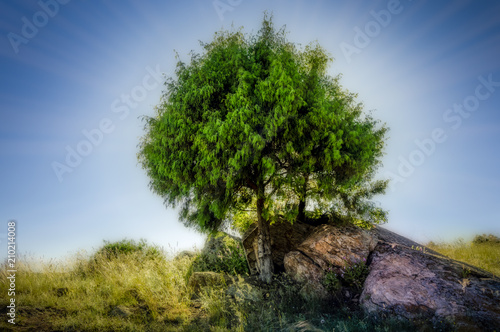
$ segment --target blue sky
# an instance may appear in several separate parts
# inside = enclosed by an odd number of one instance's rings
[[[496,1],[455,1],[451,2],[411,1],[251,1],[247,0],[151,1],[114,1],[42,0],[38,1],[5,1],[0,4],[0,111],[0,222],[1,257],[6,257],[7,221],[17,219],[17,241],[19,253],[47,258],[59,258],[82,249],[90,250],[101,245],[103,240],[141,239],[178,250],[202,246],[204,237],[186,228],[178,221],[176,210],[165,208],[161,199],[148,190],[148,180],[136,159],[138,138],[144,133],[140,115],[152,115],[163,89],[162,73],[171,76],[175,68],[175,51],[186,61],[190,50],[200,51],[199,40],[209,42],[217,29],[243,26],[246,32],[257,32],[265,10],[273,13],[276,26],[286,25],[291,41],[305,45],[316,40],[336,58],[330,69],[332,76],[342,72],[344,87],[359,94],[359,100],[391,129],[379,178],[392,177],[392,184],[386,195],[376,200],[390,212],[387,228],[421,242],[468,238],[477,233],[500,233],[500,213],[498,207],[500,187],[500,4]]]

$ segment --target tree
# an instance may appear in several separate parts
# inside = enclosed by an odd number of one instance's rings
[[[355,103],[355,95],[343,90],[339,83],[339,77],[333,78],[326,74],[327,66],[331,59],[319,44],[312,44],[301,50],[287,40],[285,29],[275,30],[271,18],[265,15],[261,28],[256,35],[245,36],[241,30],[217,32],[212,42],[203,44],[204,54],[192,53],[189,65],[178,60],[174,78],[169,78],[165,84],[167,88],[153,117],[144,117],[146,134],[141,139],[138,158],[150,179],[150,189],[165,199],[166,206],[181,207],[180,218],[185,224],[201,231],[213,231],[230,222],[232,216],[253,206],[257,217],[258,233],[258,256],[260,277],[263,281],[270,282],[273,270],[269,225],[280,215],[291,222],[304,217],[306,205],[328,201],[362,184],[369,184],[380,161],[387,128],[362,112],[362,105]]]

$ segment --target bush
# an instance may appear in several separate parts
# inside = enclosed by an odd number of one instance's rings
[[[323,284],[328,291],[332,293],[334,293],[338,292],[341,288],[341,282],[337,275],[334,271],[332,267],[329,267],[325,272],[325,274],[323,280]]]
[[[110,259],[116,258],[121,255],[137,254],[143,258],[148,258],[153,259],[164,258],[161,250],[157,246],[149,245],[146,240],[142,239],[138,242],[130,239],[123,239],[123,240],[115,242],[104,241],[104,245],[98,250],[95,256],[99,256],[103,258]]]
[[[130,257],[139,262],[143,262],[146,260],[152,260],[162,262],[166,260],[166,258],[162,250],[157,246],[148,244],[146,240],[142,239],[138,242],[128,239],[124,239],[116,242],[112,242],[104,240],[104,245],[100,248],[87,260],[79,260],[76,266],[76,270],[84,276],[97,272],[102,269],[102,265],[106,262],[115,260],[121,257]]]
[[[234,275],[248,275],[249,271],[243,247],[239,241],[224,233],[220,232],[213,235],[209,236],[203,250],[193,263],[192,268],[189,274],[193,272],[209,271]]]
[[[347,262],[344,257],[344,261],[346,261],[346,266],[337,271],[338,273],[335,272],[336,268],[332,266],[326,269],[324,272],[323,284],[328,291],[332,293],[338,292],[342,287],[342,285],[349,287],[354,288],[359,291],[363,288],[364,283],[369,273],[369,269],[366,263],[366,259],[361,260],[353,262]]]
[[[341,269],[341,278],[345,281],[348,286],[354,287],[360,291],[363,287],[364,283],[369,273],[369,269],[366,263],[366,259],[361,260],[353,263],[350,263],[345,267]]]
[[[483,234],[481,235],[476,235],[473,240],[472,243],[476,245],[483,244],[500,244],[500,238],[492,234],[487,234],[489,235]]]

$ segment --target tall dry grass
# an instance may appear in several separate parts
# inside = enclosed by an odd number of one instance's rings
[[[181,324],[190,319],[190,303],[186,287],[185,276],[193,258],[167,259],[163,256],[145,258],[141,251],[127,254],[119,254],[112,258],[97,254],[91,258],[80,255],[68,261],[47,263],[39,262],[26,263],[27,260],[21,260],[17,265],[16,282],[17,326],[32,324],[29,317],[35,315],[44,321],[40,328],[63,330],[106,331],[151,331],[151,328],[146,329],[146,324],[152,327],[157,326],[160,332],[165,324]],[[7,294],[8,286],[5,282],[7,273],[5,265],[0,272],[2,282],[0,289],[1,294]],[[6,306],[8,300],[2,296],[1,307]],[[13,327],[8,325],[0,325],[0,327]]]
[[[427,247],[453,259],[467,263],[476,266],[492,273],[500,277],[500,243],[492,241],[486,242],[475,241],[467,242],[463,239],[459,239],[450,243],[432,243],[427,244]]]

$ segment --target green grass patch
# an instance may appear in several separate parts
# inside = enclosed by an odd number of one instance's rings
[[[190,320],[191,310],[184,277],[192,262],[192,258],[186,257],[175,260],[169,259],[159,251],[152,255],[146,255],[153,247],[131,250],[109,250],[109,242],[90,258],[80,255],[64,262],[53,263],[33,262],[29,264],[20,262],[17,267],[16,280],[17,327],[29,326],[33,330],[92,331],[151,331],[145,326],[174,322],[178,323]],[[6,280],[6,266],[2,266],[0,280]],[[3,282],[0,286],[0,292],[6,294],[8,286]],[[2,319],[0,329],[13,327]],[[8,299],[1,298],[0,304],[4,309]],[[166,330],[163,325],[158,331]],[[34,316],[38,317],[36,321],[30,318]],[[36,270],[31,267],[37,265]]]
[[[195,259],[189,272],[186,277],[189,278],[192,272],[209,271],[228,274],[231,275],[248,275],[249,273],[248,265],[242,244],[237,240],[221,232],[219,232],[209,236],[203,249]]]
[[[451,243],[432,243],[427,244],[427,247],[453,259],[467,263],[471,265],[479,267],[500,277],[500,240],[495,235],[480,235],[475,237],[473,241],[467,242],[462,239],[459,239]]]

